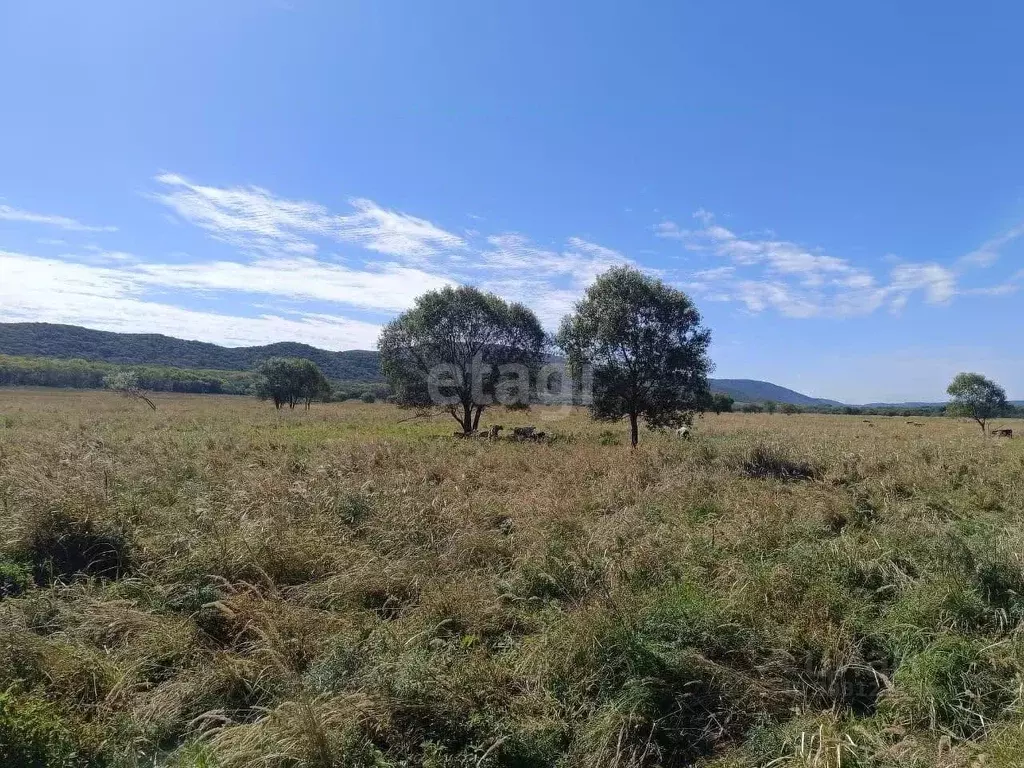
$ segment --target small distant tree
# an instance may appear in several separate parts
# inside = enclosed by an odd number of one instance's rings
[[[800,407],[794,404],[790,403],[783,403],[780,407],[781,413],[788,415],[793,415],[801,413]]]
[[[287,405],[292,410],[300,402],[308,409],[313,401],[331,397],[331,385],[317,365],[308,359],[276,357],[263,361],[257,368],[258,377],[255,394],[262,400],[271,400],[278,410]]]
[[[774,401],[768,400],[763,403],[763,407],[765,412],[772,414],[776,413],[778,408],[778,404]]]
[[[691,421],[693,414],[706,406],[710,398],[708,375],[712,366],[707,354],[711,332],[702,326],[699,312],[686,294],[631,267],[614,267],[598,277],[575,307],[575,312],[563,320],[557,342],[567,352],[569,370],[579,379],[585,367],[590,367],[593,379],[593,394],[590,406],[591,416],[597,420],[612,421],[629,418],[631,447],[638,444],[638,421],[642,418],[649,429],[678,427]]]
[[[946,390],[951,399],[945,411],[952,416],[972,419],[979,424],[984,435],[987,430],[987,424],[990,419],[1003,415],[1007,411],[1008,405],[1005,389],[980,374],[963,372],[957,375]]]
[[[368,404],[372,404],[376,402],[376,397],[373,392],[368,391],[364,391],[359,398],[363,403]]]
[[[141,387],[138,372],[131,370],[125,370],[116,372],[104,377],[103,382],[105,388],[118,393],[127,398],[141,401],[148,405],[151,409],[156,410],[156,405],[148,396],[146,390]]]
[[[741,410],[744,413],[760,413],[764,410],[761,405],[756,403],[746,403],[742,405]]]
[[[735,402],[734,398],[729,395],[722,393],[714,393],[711,398],[710,406],[712,411],[717,415],[726,412],[732,412]]]
[[[496,402],[508,406],[529,406],[531,382],[543,363],[547,338],[537,316],[523,304],[507,302],[495,295],[466,286],[431,291],[417,298],[414,306],[384,327],[378,342],[382,372],[391,390],[394,401],[401,407],[418,409],[425,413],[438,409],[451,415],[466,435],[476,430],[483,410]]]

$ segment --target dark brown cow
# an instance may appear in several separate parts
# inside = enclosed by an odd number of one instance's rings
[[[991,435],[999,437],[1013,438],[1013,430],[1008,428],[1003,428],[1001,429],[997,429],[991,430]]]

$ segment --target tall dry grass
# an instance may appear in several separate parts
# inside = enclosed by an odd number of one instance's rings
[[[156,413],[102,393],[5,391],[0,422],[0,765],[199,766],[809,766],[1015,766],[1023,764],[1024,441],[985,440],[967,424],[929,418],[918,428],[901,419],[730,414],[702,419],[691,442],[645,434],[636,453],[614,431],[576,414],[562,421],[492,412],[492,421],[534,423],[557,436],[550,444],[454,440],[444,419],[406,421],[389,405],[338,404],[287,414],[237,397],[160,396]]]

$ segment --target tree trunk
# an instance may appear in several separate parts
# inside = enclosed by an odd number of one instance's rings
[[[635,413],[629,413],[631,448],[635,449],[638,443],[638,415]]]
[[[464,434],[470,434],[473,429],[473,407],[471,403],[463,403],[463,418],[461,419],[461,423]]]
[[[480,418],[482,413],[484,409],[484,405],[476,405],[475,408],[475,413],[473,418],[472,427],[472,431],[476,431],[478,428]]]

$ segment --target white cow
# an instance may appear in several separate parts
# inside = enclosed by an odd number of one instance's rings
[[[689,439],[691,434],[690,427],[684,425],[677,429],[675,432],[678,438],[683,439]]]

